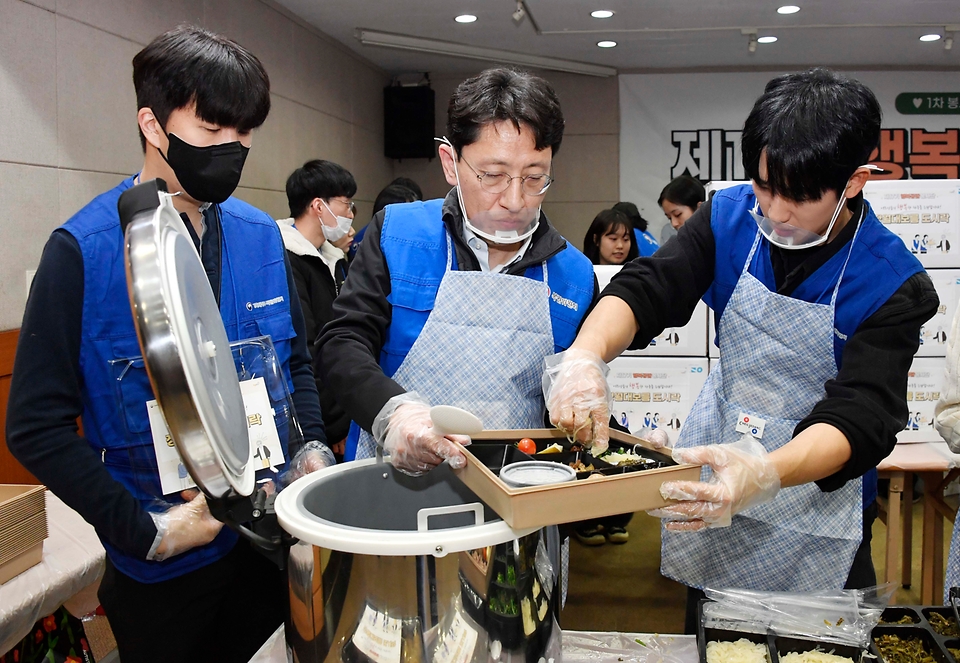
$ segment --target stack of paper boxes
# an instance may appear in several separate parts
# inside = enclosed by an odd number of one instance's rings
[[[903,240],[908,249],[918,257],[932,279],[940,300],[940,306],[935,316],[921,329],[921,343],[910,370],[906,395],[909,412],[906,428],[897,435],[899,443],[941,441],[934,427],[934,409],[943,387],[947,339],[960,297],[960,180],[894,180],[889,181],[869,181],[864,190],[865,197],[881,222]]]
[[[707,350],[707,336],[708,308],[700,301],[688,324],[682,327],[666,329],[644,350],[627,351],[611,362],[608,380],[613,400],[613,416],[633,434],[639,434],[645,429],[659,428],[665,430],[672,446],[676,443],[680,430],[706,380],[709,369]],[[602,289],[620,268],[607,266],[596,266],[595,270]]]

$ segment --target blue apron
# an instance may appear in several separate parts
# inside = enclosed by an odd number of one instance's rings
[[[834,349],[834,332],[837,294],[857,236],[853,238],[829,304],[811,303],[772,292],[748,271],[762,236],[758,233],[719,324],[720,365],[712,370],[678,441],[677,447],[732,443],[741,437],[735,429],[741,412],[766,421],[760,442],[769,453],[791,441],[796,426],[825,395],[824,383],[838,375]],[[813,483],[782,489],[773,501],[750,508],[734,516],[730,528],[710,528],[694,533],[673,533],[662,529],[662,574],[692,587],[731,587],[771,591],[804,591],[843,588],[862,537],[862,489],[859,477],[833,492],[824,493]]]

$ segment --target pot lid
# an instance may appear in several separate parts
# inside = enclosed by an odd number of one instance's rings
[[[184,464],[197,485],[211,497],[220,498],[233,491],[245,496],[251,494],[255,481],[246,416],[234,359],[216,300],[194,244],[172,202],[172,196],[150,181],[126,191],[118,203],[122,218],[132,216],[125,233],[125,261],[129,296],[140,347],[153,391]],[[139,206],[131,212],[129,202],[139,196]]]

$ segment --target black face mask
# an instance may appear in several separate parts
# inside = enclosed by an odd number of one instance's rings
[[[160,154],[171,168],[186,193],[197,201],[218,204],[224,202],[236,189],[240,180],[244,163],[250,149],[237,141],[205,147],[197,147],[187,143],[173,134],[167,134],[169,142],[167,155]]]

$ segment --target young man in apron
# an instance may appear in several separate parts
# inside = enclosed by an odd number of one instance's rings
[[[233,41],[193,26],[181,26],[152,40],[133,60],[140,137],[144,152],[143,169],[87,204],[52,234],[44,250],[27,304],[18,345],[7,420],[8,446],[25,467],[95,527],[108,556],[99,594],[124,661],[247,661],[282,622],[288,603],[280,570],[212,516],[201,493],[163,494],[147,406],[154,397],[143,365],[129,302],[124,267],[124,239],[116,204],[122,192],[143,181],[163,178],[200,256],[231,341],[270,334],[306,439],[314,441],[299,450],[280,444],[286,459],[312,470],[334,462],[325,437],[297,293],[277,225],[267,214],[233,198],[252,139],[252,130],[264,123],[270,107],[269,80],[258,58]]]
[[[743,164],[753,183],[721,191],[703,205],[653,260],[641,258],[625,267],[610,284],[570,350],[558,361],[548,402],[553,421],[605,446],[606,398],[601,366],[627,348],[643,347],[666,327],[684,325],[701,297],[717,312],[720,357],[681,432],[676,459],[711,466],[701,482],[667,483],[660,492],[678,503],[653,514],[663,518],[662,573],[697,590],[710,586],[795,591],[875,585],[869,550],[869,526],[875,516],[876,464],[890,453],[907,418],[906,379],[922,326],[935,312],[939,301],[929,278],[901,240],[882,226],[860,193],[871,172],[865,165],[878,142],[882,115],[874,94],[859,83],[820,68],[771,80],[746,121],[742,137]]]
[[[592,264],[551,226],[540,208],[552,179],[552,160],[562,141],[563,119],[558,99],[547,82],[530,74],[495,68],[461,83],[449,103],[447,135],[438,147],[446,181],[454,187],[444,199],[390,205],[373,217],[334,309],[334,319],[324,328],[318,343],[324,379],[355,423],[347,440],[346,459],[371,457],[379,444],[397,467],[412,474],[425,472],[446,459],[456,468],[466,461],[449,440],[434,431],[428,407],[441,404],[460,406],[478,415],[488,429],[543,427],[545,410],[540,385],[544,357],[568,348],[596,293]]]

